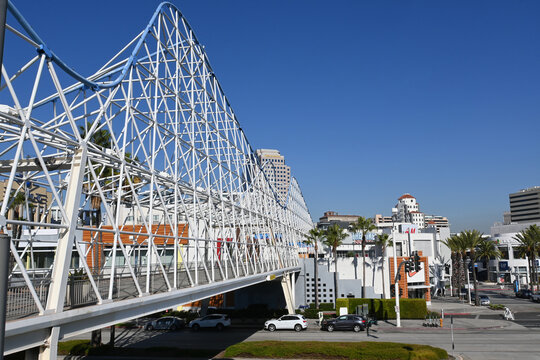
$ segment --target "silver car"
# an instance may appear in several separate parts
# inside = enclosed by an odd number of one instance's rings
[[[213,314],[192,320],[189,324],[189,326],[193,331],[197,331],[201,328],[214,328],[220,331],[227,327],[231,326],[231,320],[228,315],[224,314]]]
[[[174,331],[185,327],[185,321],[180,318],[170,316],[166,317],[163,317],[149,322],[145,325],[144,329],[149,331],[154,330],[169,330]]]
[[[479,295],[480,306],[481,305],[490,305],[490,300],[488,296],[486,295]]]

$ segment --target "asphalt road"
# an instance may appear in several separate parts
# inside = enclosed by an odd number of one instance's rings
[[[524,299],[516,299],[511,291],[484,287],[479,293],[489,295],[492,303],[499,303],[509,307],[514,312],[516,321],[503,320],[500,312],[490,310],[485,307],[478,307],[456,303],[456,299],[434,299],[432,308],[445,307],[446,311],[455,311],[453,328],[454,348],[452,350],[452,331],[449,318],[445,318],[443,328],[424,328],[421,320],[404,320],[401,328],[397,328],[393,322],[381,322],[371,330],[369,337],[365,331],[359,333],[349,332],[336,332],[330,333],[322,331],[312,322],[308,329],[302,332],[286,331],[267,332],[259,328],[233,327],[220,332],[213,330],[203,330],[195,333],[187,329],[174,332],[146,331],[139,329],[116,329],[116,346],[138,347],[171,346],[180,348],[205,349],[215,349],[216,354],[231,345],[244,341],[272,340],[289,341],[383,341],[424,344],[443,348],[458,358],[478,360],[500,360],[505,359],[540,360],[540,305]],[[104,342],[108,341],[108,332],[104,331]]]

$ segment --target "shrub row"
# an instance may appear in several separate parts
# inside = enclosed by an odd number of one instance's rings
[[[369,315],[381,320],[396,319],[395,306],[395,299],[373,299],[351,298],[339,298],[336,303],[338,309],[342,307],[347,307],[349,313],[355,313],[357,306],[361,306],[363,304],[368,304],[369,308]],[[424,319],[427,314],[427,306],[424,299],[400,299],[400,314],[402,319]]]

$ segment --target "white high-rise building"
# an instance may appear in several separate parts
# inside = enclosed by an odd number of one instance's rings
[[[275,189],[284,201],[287,199],[289,186],[290,186],[290,167],[286,165],[283,157],[278,150],[270,149],[257,149],[256,153],[260,161],[263,168],[263,171],[270,182],[274,185]]]
[[[414,197],[408,193],[406,193],[399,198],[397,203],[395,207],[397,208],[397,222],[403,222],[410,223],[423,227],[425,226],[424,215],[423,213],[419,211],[419,205]]]

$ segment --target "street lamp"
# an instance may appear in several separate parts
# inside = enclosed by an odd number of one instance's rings
[[[466,260],[467,275],[467,279],[468,295],[468,300],[470,306],[471,304],[471,293],[470,286],[469,269],[470,259],[468,256]],[[473,270],[474,272],[474,269]]]
[[[396,306],[395,304],[396,320],[396,326],[401,327],[400,315],[399,296],[399,286],[397,281],[397,270],[398,272],[397,264],[397,260],[396,243],[394,231],[394,219],[397,213],[397,208],[392,208],[392,231],[393,249],[394,271],[394,278],[395,296]]]

